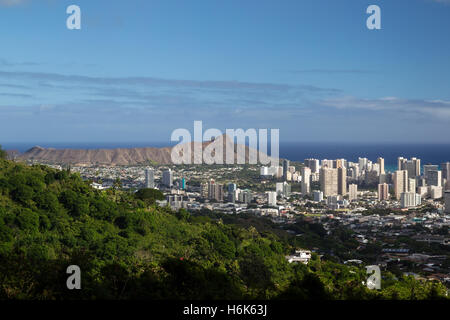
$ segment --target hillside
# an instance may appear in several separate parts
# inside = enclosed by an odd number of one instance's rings
[[[163,196],[156,191],[134,194],[112,189],[105,191],[94,190],[76,174],[51,169],[45,166],[29,166],[0,159],[0,299],[235,299],[419,299],[443,297],[446,290],[440,283],[420,282],[410,278],[396,280],[386,273],[381,291],[369,291],[362,283],[366,277],[364,267],[348,266],[321,260],[315,254],[308,265],[289,264],[284,257],[294,250],[288,242],[269,232],[259,232],[252,226],[242,227],[206,217],[195,217],[183,210],[175,212],[168,208],[154,206],[154,199]],[[73,264],[81,266],[83,290],[66,290],[66,267]]]
[[[145,148],[128,148],[106,149],[66,149],[44,148],[36,146],[22,154],[15,152],[10,152],[10,157],[23,160],[33,160],[48,163],[75,164],[127,165],[131,165],[148,164],[149,162],[161,164],[172,164],[171,157],[172,147],[156,148],[149,147]],[[212,142],[192,142],[184,145],[191,149],[191,163],[194,163],[194,158],[199,159],[199,155],[194,153],[195,147],[200,145],[204,151]],[[226,135],[223,135],[223,157],[224,163],[226,158],[226,150],[233,148],[231,141]],[[245,162],[248,163],[250,148],[246,146],[242,146],[245,150]],[[239,146],[236,144],[233,151],[234,159],[237,160],[237,151]]]

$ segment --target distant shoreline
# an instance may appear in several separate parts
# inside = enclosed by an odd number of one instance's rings
[[[284,158],[294,161],[303,162],[306,158],[327,159],[336,159],[343,158],[349,161],[357,162],[359,157],[365,157],[375,162],[378,157],[385,157],[385,165],[386,169],[391,171],[396,169],[398,156],[402,156],[407,158],[416,157],[420,159],[422,165],[429,163],[436,164],[440,164],[444,162],[450,161],[450,144],[402,144],[398,143],[384,144],[366,143],[368,144],[356,143],[327,143],[321,142],[317,143],[293,142],[280,142],[280,158]],[[0,143],[5,150],[17,150],[22,153],[37,145],[45,148],[68,149],[104,149],[127,148],[138,148],[147,147],[160,148],[173,146],[177,144],[169,142],[97,142],[87,143],[83,142],[55,143]]]

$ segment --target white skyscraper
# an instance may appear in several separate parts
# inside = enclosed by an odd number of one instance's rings
[[[412,193],[415,193],[416,191],[416,179],[414,178],[409,178],[408,181],[409,179],[408,191]]]
[[[380,174],[385,174],[385,169],[384,158],[380,157],[377,160],[377,162],[379,166],[379,174],[382,175]]]
[[[361,172],[367,168],[368,160],[367,158],[358,158],[359,169],[360,171]]]
[[[419,194],[410,192],[403,192],[405,193],[401,193],[400,201],[402,209],[403,208],[405,208],[419,206],[421,203],[421,197]]]
[[[400,200],[400,197],[401,193],[407,192],[409,191],[409,187],[408,172],[405,170],[397,170],[394,175],[394,189],[395,195],[397,200]]]
[[[357,184],[350,184],[349,187],[349,199],[350,201],[357,200],[358,196],[358,191]]]
[[[307,167],[303,167],[301,170],[302,177],[301,188],[301,193],[304,195],[306,195],[310,193],[310,187],[311,173],[311,169]]]
[[[145,170],[145,188],[153,188],[155,187],[154,180],[154,169],[149,168]]]
[[[277,192],[270,191],[268,192],[267,193],[267,201],[269,206],[276,206],[277,204]]]

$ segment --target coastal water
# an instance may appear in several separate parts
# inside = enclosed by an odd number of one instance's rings
[[[282,142],[280,145],[280,158],[286,158],[292,161],[302,161],[307,158],[328,159],[334,159],[343,158],[357,163],[359,157],[365,157],[375,162],[378,157],[385,157],[385,165],[386,169],[391,171],[396,169],[397,163],[397,158],[400,156],[407,158],[416,157],[420,159],[422,164],[440,164],[450,160],[450,144],[401,144],[395,143],[381,144],[367,143],[369,144],[357,143],[328,143]],[[37,145],[43,147],[80,149],[119,148],[152,147],[166,147],[175,144],[168,142],[103,142],[97,143],[94,142],[90,143],[2,143],[3,148],[9,150],[16,150],[23,152]]]

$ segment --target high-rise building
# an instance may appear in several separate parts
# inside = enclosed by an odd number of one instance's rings
[[[381,175],[380,174],[380,165],[377,163],[376,163],[372,164],[372,166],[371,171],[376,173],[377,176]]]
[[[423,166],[423,175],[426,180],[428,177],[428,172],[431,171],[435,171],[439,170],[438,165],[427,164]]]
[[[290,161],[286,159],[284,159],[283,162],[283,179],[285,182],[288,178],[288,174]]]
[[[368,159],[366,158],[358,158],[359,170],[360,173],[367,169]]]
[[[236,191],[237,189],[237,185],[234,183],[230,183],[227,185],[227,189],[228,193],[232,193]]]
[[[333,160],[323,159],[321,162],[321,167],[324,168],[324,167],[333,168]]]
[[[398,164],[397,169],[398,171],[405,170],[406,170],[406,167],[407,159],[406,159],[402,157],[398,157]]]
[[[289,196],[290,198],[291,190],[291,185],[285,182],[283,184],[283,193],[284,197],[288,198]]]
[[[445,182],[445,185],[443,186],[445,190],[450,190],[450,162],[446,162],[441,164],[442,178]]]
[[[313,198],[315,202],[321,202],[323,199],[323,192],[321,191],[313,191]]]
[[[444,196],[444,211],[445,213],[449,213],[450,215],[450,191],[446,190],[448,191],[445,191]]]
[[[345,159],[338,159],[334,161],[334,166],[332,167],[337,168],[341,168],[345,167]]]
[[[235,190],[234,192],[228,193],[227,197],[227,201],[231,203],[235,203],[237,198],[236,196],[237,192]]]
[[[305,159],[304,163],[306,167],[308,167],[310,168],[312,173],[319,173],[320,167],[320,163],[318,159]]]
[[[153,188],[155,187],[154,178],[154,169],[148,168],[146,169],[145,170],[145,188]]]
[[[264,166],[260,168],[260,176],[264,177],[269,176],[269,167]]]
[[[377,159],[377,163],[379,166],[379,173],[380,175],[385,174],[385,166],[384,162],[385,164],[384,158],[380,157]]]
[[[200,191],[202,199],[203,198],[208,198],[209,194],[209,184],[207,183],[201,183],[201,191]]]
[[[408,192],[409,188],[408,171],[404,170],[397,170],[394,175],[394,189],[395,195],[397,200],[400,200],[401,193]]]
[[[442,171],[438,170],[428,170],[427,172],[427,176],[426,181],[427,185],[432,186],[436,186],[441,187],[442,185]]]
[[[324,167],[320,169],[320,184],[321,190],[323,193],[325,197],[326,197],[339,194],[338,193],[338,169]]]
[[[342,167],[340,167],[336,170],[338,170],[338,194],[341,195],[346,195],[347,193],[347,172],[346,168]]]
[[[228,201],[234,203],[236,200],[236,195],[237,185],[234,183],[229,183],[227,186],[228,197]]]
[[[407,160],[406,163],[406,169],[408,172],[408,176],[411,178],[415,178],[421,175],[421,167],[420,163],[421,163],[420,159],[414,157],[410,159],[412,160]]]
[[[357,184],[350,184],[349,187],[349,199],[350,201],[357,200],[358,196],[358,191]]]
[[[379,184],[387,183],[388,179],[387,175],[386,173],[382,173],[381,175],[380,173],[379,180]]]
[[[415,207],[420,205],[421,203],[421,197],[419,194],[410,192],[403,192],[405,193],[401,193],[400,201],[401,205],[402,208]]]
[[[277,204],[277,192],[270,191],[268,192],[267,193],[267,200],[268,206],[276,206]]]
[[[251,191],[247,189],[241,190],[242,189],[237,189],[236,191],[231,194],[235,195],[234,198],[239,202],[243,203],[247,203],[247,204],[251,203],[253,199],[253,195]],[[235,201],[231,201],[229,202],[233,202]]]
[[[216,184],[214,180],[212,178],[208,183],[208,199],[213,200],[219,201],[219,202],[223,201],[223,196],[224,194],[223,189],[223,185],[221,184]]]
[[[277,184],[276,182],[276,191],[277,195],[280,195],[278,196],[282,195],[283,191],[283,184],[282,182],[278,182]]]
[[[438,199],[442,198],[443,195],[442,192],[443,191],[441,186],[428,186],[427,194],[429,194],[432,200],[433,199]]]
[[[172,187],[173,185],[173,174],[170,168],[164,171],[163,172],[162,179],[163,185],[165,185],[167,187]]]
[[[301,188],[301,193],[304,195],[306,195],[310,193],[310,188],[311,172],[312,170],[308,167],[302,167],[301,172],[302,177]]]
[[[408,192],[415,193],[416,191],[416,179],[414,178],[409,178],[408,181],[409,181],[408,188]]]
[[[277,195],[285,197],[289,197],[290,195],[291,190],[291,186],[286,182],[280,182],[276,183],[276,191]]]
[[[384,201],[389,199],[389,186],[387,183],[383,183],[378,185],[378,200],[380,201]]]

